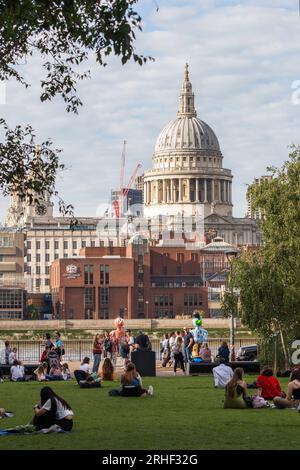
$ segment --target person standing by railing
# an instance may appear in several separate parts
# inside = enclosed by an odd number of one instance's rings
[[[92,372],[98,373],[99,365],[100,365],[103,348],[104,339],[103,335],[97,334],[96,333],[93,344],[93,353],[94,359],[93,368]]]

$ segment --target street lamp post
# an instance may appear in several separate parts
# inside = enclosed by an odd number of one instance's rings
[[[233,312],[231,312],[230,325],[230,341],[232,350],[231,353],[231,361],[235,361],[236,357],[235,352],[235,322]],[[238,253],[238,251],[232,250],[226,252],[226,257],[228,261],[229,265],[229,269],[230,275],[229,280],[231,280],[232,276],[232,263],[233,259],[237,257]],[[233,296],[233,289],[232,285],[230,289],[231,297]]]
[[[147,300],[145,301],[146,307],[146,317],[148,320],[149,316],[149,301]]]

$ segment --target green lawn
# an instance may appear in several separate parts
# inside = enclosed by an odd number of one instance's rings
[[[108,397],[108,391],[112,384],[105,383],[103,388],[94,390],[80,389],[73,381],[53,384],[53,389],[69,401],[76,414],[73,430],[71,434],[12,436],[0,436],[0,449],[140,449],[144,450],[161,449],[300,449],[299,429],[300,423],[300,414],[295,411],[271,409],[257,410],[226,410],[222,408],[223,391],[212,388],[212,377],[167,377],[165,378],[144,378],[144,385],[153,384],[155,396],[147,398],[132,398]],[[28,422],[32,414],[32,406],[39,401],[40,384],[35,382],[21,383],[0,383],[0,406],[15,411],[16,417],[0,421],[0,428],[11,427]],[[253,381],[253,377],[248,378],[248,382]],[[286,389],[286,380],[282,383]]]

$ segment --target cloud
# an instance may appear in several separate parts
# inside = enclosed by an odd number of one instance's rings
[[[117,58],[110,58],[108,67],[101,69],[92,61],[86,66],[92,70],[92,79],[81,83],[78,89],[84,104],[78,117],[67,114],[61,101],[57,99],[52,103],[41,104],[38,99],[40,74],[39,61],[35,58],[23,68],[34,83],[30,90],[25,90],[11,81],[7,88],[7,105],[0,105],[0,112],[11,124],[31,122],[40,139],[51,136],[56,146],[64,149],[63,159],[69,169],[58,180],[58,189],[66,200],[74,204],[78,215],[95,216],[98,205],[109,200],[111,188],[118,187],[122,141],[127,139],[126,181],[138,162],[143,163],[143,170],[151,168],[156,138],[165,125],[176,116],[179,94],[185,61],[190,62],[190,73],[196,98],[198,116],[209,124],[217,134],[224,157],[224,167],[231,168],[234,176],[234,193],[235,215],[243,216],[245,212],[245,184],[264,173],[269,164],[280,165],[286,158],[289,144],[299,141],[299,119],[300,107],[292,104],[292,82],[300,78],[299,64],[300,52],[299,32],[300,25],[296,2],[285,0],[246,1],[196,0],[160,0],[158,13],[152,0],[143,0],[140,7],[146,29],[137,35],[137,51],[155,56],[156,61],[140,67],[135,64],[121,65]],[[3,200],[0,205],[2,213],[7,202]]]

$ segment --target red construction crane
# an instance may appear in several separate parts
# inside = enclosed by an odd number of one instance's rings
[[[128,194],[128,193],[132,186],[138,171],[141,167],[141,164],[138,164],[130,178],[130,179],[126,187],[124,187],[124,179],[125,165],[126,147],[126,143],[128,143],[124,140],[123,144],[123,148],[121,156],[121,164],[120,179],[120,183],[119,196],[113,203],[116,218],[120,218],[121,214],[121,210],[124,198],[126,198]]]

